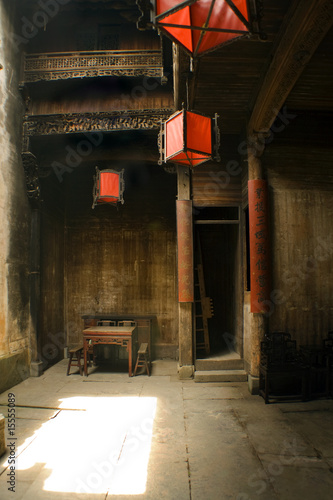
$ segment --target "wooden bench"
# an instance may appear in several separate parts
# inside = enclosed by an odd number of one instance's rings
[[[134,376],[136,375],[137,369],[137,368],[141,367],[145,367],[147,372],[148,376],[150,376],[149,362],[148,360],[149,354],[148,347],[148,343],[141,343],[138,351],[136,363],[134,371]]]
[[[78,345],[69,349],[69,359],[67,371],[67,377],[70,373],[70,370],[71,366],[76,366],[80,369],[79,370],[81,377],[83,374],[83,366],[81,363],[81,359],[83,359],[83,347],[82,345]]]

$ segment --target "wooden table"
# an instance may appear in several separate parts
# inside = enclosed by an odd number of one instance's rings
[[[137,343],[137,328],[134,326],[94,326],[83,330],[84,363],[84,373],[87,377],[87,368],[88,350],[90,346],[105,344],[103,345],[117,345],[122,347],[126,347],[128,353],[129,371],[129,376],[132,376],[132,366],[134,357],[133,355],[133,351]]]
[[[134,321],[137,327],[137,336],[139,345],[144,342],[148,343],[149,359],[151,362],[152,354],[152,341],[153,337],[158,335],[157,326],[157,320],[155,315],[144,315],[132,312],[130,313],[108,311],[103,313],[94,313],[81,315],[84,322],[83,328],[86,329],[90,327],[97,326],[99,321],[106,321],[111,320],[116,322],[117,325],[121,320],[130,321]]]

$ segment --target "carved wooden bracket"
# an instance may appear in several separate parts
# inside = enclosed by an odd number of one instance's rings
[[[41,200],[40,184],[39,179],[39,171],[38,166],[37,159],[30,151],[26,151],[21,153],[26,182],[27,194],[30,202],[34,205],[38,204]]]
[[[149,0],[136,0],[136,3],[141,13],[141,15],[138,20],[137,23],[137,28],[140,30],[145,30],[150,29],[152,28],[151,17],[151,11],[153,10],[153,6],[151,1]]]

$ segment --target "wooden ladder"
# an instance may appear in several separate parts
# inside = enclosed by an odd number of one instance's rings
[[[206,296],[201,249],[199,235],[197,235],[197,265],[195,269],[195,288],[196,286],[195,295],[195,323],[196,345],[196,350],[204,350],[207,356],[209,354],[210,350],[208,319],[213,316],[212,298]]]

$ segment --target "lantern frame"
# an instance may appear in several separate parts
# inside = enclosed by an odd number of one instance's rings
[[[231,9],[240,22],[244,25],[244,29],[240,29],[209,27],[209,25],[216,0],[212,0],[204,23],[199,26],[163,22],[164,19],[187,7],[194,5],[199,0],[183,0],[159,14],[157,12],[157,4],[158,0],[135,0],[142,14],[137,23],[138,29],[147,29],[152,27],[161,32],[177,44],[183,47],[186,52],[192,57],[199,57],[241,38],[258,35],[261,40],[266,40],[267,36],[259,29],[259,18],[257,6],[258,0],[245,0],[248,20],[237,7],[233,0],[224,0],[225,4]],[[192,51],[181,42],[178,38],[168,31],[168,28],[181,29],[193,31],[200,31],[200,36],[198,41],[194,50]],[[234,33],[236,36],[231,39],[225,40],[199,53],[200,46],[206,32],[225,33]]]
[[[191,167],[192,168],[210,160],[220,161],[219,149],[220,145],[220,132],[217,121],[219,116],[216,112],[213,118],[207,116],[201,113],[184,109],[177,111],[168,118],[165,122],[161,122],[160,132],[158,138],[158,145],[160,156],[158,163],[160,166],[164,163],[170,162]],[[211,122],[211,152],[210,154],[199,149],[188,147],[187,140],[187,112],[201,117],[208,118]],[[182,128],[182,147],[168,156],[167,152],[167,123],[182,114],[183,119]],[[175,157],[183,152],[187,157],[178,161]],[[202,155],[202,157],[190,158],[187,152]]]
[[[113,205],[115,206],[119,203],[124,204],[124,200],[123,195],[125,187],[124,176],[124,168],[120,171],[110,169],[100,170],[96,165],[96,173],[93,178],[94,178],[93,195],[93,202],[92,209],[97,205],[104,204]],[[109,173],[118,175],[118,196],[101,194],[101,174],[105,173]]]

